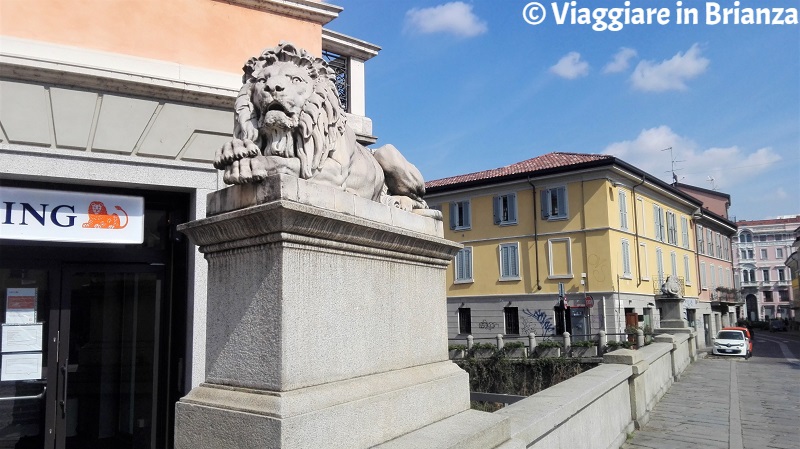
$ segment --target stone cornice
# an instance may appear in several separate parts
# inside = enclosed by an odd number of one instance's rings
[[[255,9],[261,11],[281,14],[289,17],[311,21],[323,25],[328,23],[337,17],[343,8],[319,1],[303,0],[218,0],[227,3]]]
[[[381,48],[374,44],[354,38],[350,36],[323,28],[322,33],[322,45],[323,49],[340,55],[352,57],[365,61],[377,56]]]

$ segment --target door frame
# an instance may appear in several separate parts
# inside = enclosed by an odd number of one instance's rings
[[[64,262],[60,264],[59,277],[61,281],[58,292],[57,308],[51,304],[51,318],[57,317],[56,339],[50,337],[50,341],[57,345],[54,352],[55,361],[48,355],[48,385],[50,384],[51,374],[55,377],[54,399],[50,400],[46,411],[47,427],[53,430],[53,443],[49,446],[58,449],[66,449],[66,425],[69,366],[71,314],[72,310],[71,280],[76,273],[87,272],[116,273],[155,273],[162,282],[162,291],[166,285],[165,266],[158,264],[128,263],[98,263]],[[161,294],[155,308],[156,315],[154,345],[154,364],[157,371],[160,367],[161,356],[160,351],[162,324],[161,310],[165,299]],[[157,437],[158,400],[159,392],[158,386],[159,376],[156,372],[153,378],[153,397],[151,409],[151,444],[155,444]]]

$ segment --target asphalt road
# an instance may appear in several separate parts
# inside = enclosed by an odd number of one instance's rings
[[[691,365],[651,412],[649,421],[644,428],[636,431],[622,447],[626,449],[686,449],[705,448],[754,449],[800,449],[800,352],[800,331],[773,333],[766,331],[755,331],[753,356],[748,361],[738,357],[709,355]]]

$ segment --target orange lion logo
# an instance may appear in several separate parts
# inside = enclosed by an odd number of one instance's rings
[[[103,202],[98,201],[94,201],[90,203],[88,210],[89,220],[81,226],[84,228],[121,229],[126,227],[129,221],[127,213],[119,206],[115,206],[116,209],[122,212],[125,216],[125,224],[121,224],[120,216],[115,213],[109,215]]]

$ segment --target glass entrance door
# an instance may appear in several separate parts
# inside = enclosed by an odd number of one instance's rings
[[[45,425],[45,416],[49,400],[53,395],[55,381],[48,371],[48,336],[50,332],[50,301],[51,281],[50,270],[17,268],[0,268],[0,320],[2,328],[2,336],[0,360],[0,448],[31,449],[45,447],[46,430]]]
[[[162,283],[163,276],[159,267],[122,265],[107,267],[74,267],[64,270],[59,334],[58,389],[56,417],[56,447],[68,449],[115,448],[123,449],[155,448],[156,444],[157,388],[159,376],[159,338]]]

